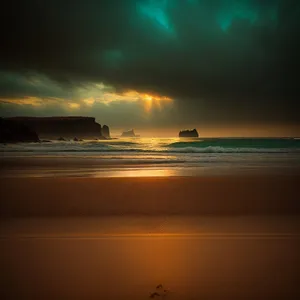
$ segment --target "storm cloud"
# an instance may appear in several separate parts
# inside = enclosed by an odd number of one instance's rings
[[[42,1],[34,0],[15,1],[10,0],[1,11],[0,99],[25,97],[56,98],[78,101],[75,91],[79,87],[88,90],[90,86],[101,83],[119,93],[129,90],[165,95],[174,99],[175,111],[166,113],[164,124],[171,124],[172,119],[180,123],[205,121],[218,123],[261,122],[281,124],[300,124],[296,106],[299,95],[298,75],[300,64],[300,2],[296,0],[157,0],[46,0]],[[110,110],[128,110],[128,108],[111,106]],[[41,78],[39,85],[31,78]],[[3,114],[8,112],[1,107]],[[137,117],[136,122],[142,122]]]

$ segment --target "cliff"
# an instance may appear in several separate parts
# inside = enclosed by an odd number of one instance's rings
[[[66,117],[19,117],[9,118],[5,119],[19,124],[23,124],[28,127],[34,131],[38,134],[40,138],[46,138],[57,139],[61,137],[73,139],[76,137],[77,139],[88,138],[99,138],[105,139],[102,133],[101,125],[97,123],[93,117],[73,117],[70,116]]]
[[[40,141],[38,136],[37,133],[27,126],[22,123],[11,121],[13,120],[8,120],[1,118],[0,119],[0,143],[7,143],[28,142],[38,142]]]
[[[133,129],[132,130],[126,131],[125,131],[122,133],[121,137],[136,137],[136,136]]]
[[[179,137],[199,137],[198,133],[196,129],[192,129],[194,130],[184,130],[179,132]]]

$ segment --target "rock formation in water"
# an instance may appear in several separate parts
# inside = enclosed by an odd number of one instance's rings
[[[199,137],[198,133],[196,129],[192,129],[194,130],[184,130],[179,132],[179,137]]]
[[[82,140],[83,139],[79,139],[76,137],[72,140],[75,142],[81,142]]]
[[[9,118],[5,119],[19,124],[23,124],[30,128],[38,134],[40,138],[54,139],[58,139],[62,140],[67,139],[73,139],[75,136],[78,140],[81,139],[106,139],[102,134],[102,130],[101,125],[97,123],[93,117],[78,117],[69,116],[65,117],[19,117]]]
[[[110,139],[111,138],[110,135],[110,131],[108,126],[107,125],[103,125],[102,130],[102,134],[105,138]]]
[[[40,141],[38,136],[36,132],[24,124],[19,122],[15,122],[11,120],[0,118],[0,143],[7,143],[28,142],[38,142]]]
[[[133,129],[130,130],[126,131],[124,131],[121,136],[122,137],[136,137],[136,136]]]

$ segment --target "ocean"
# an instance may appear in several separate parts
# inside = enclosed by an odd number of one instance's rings
[[[84,140],[79,142],[71,141],[52,141],[37,143],[7,144],[0,146],[2,159],[1,176],[50,176],[105,177],[182,176],[221,175],[243,173],[291,173],[298,172],[300,165],[300,139],[296,138],[196,138],[190,139],[168,138],[124,138],[107,140]]]

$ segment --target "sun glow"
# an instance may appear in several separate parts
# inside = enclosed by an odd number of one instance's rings
[[[167,104],[172,102],[172,99],[166,96],[163,96],[146,93],[142,93],[132,90],[131,90],[121,94],[126,98],[131,99],[134,101],[142,101],[143,104],[146,111],[149,112],[154,108],[161,110],[163,105]]]
[[[68,105],[69,108],[73,110],[79,109],[80,108],[80,104],[73,102],[69,102]]]
[[[146,95],[144,99],[144,100],[151,101],[152,101],[152,96],[148,95]]]
[[[145,93],[134,90],[129,90],[121,92],[117,92],[116,90],[103,86],[99,84],[93,89],[87,91],[87,89],[81,90],[78,91],[75,97],[71,98],[38,97],[26,96],[18,98],[7,99],[0,97],[0,104],[8,105],[10,104],[22,106],[40,107],[41,108],[48,106],[56,106],[58,105],[70,111],[78,110],[82,108],[91,108],[98,103],[107,105],[108,106],[113,103],[134,103],[143,108],[145,112],[149,113],[153,110],[160,111],[167,105],[172,104],[173,100],[169,97],[151,93]]]

